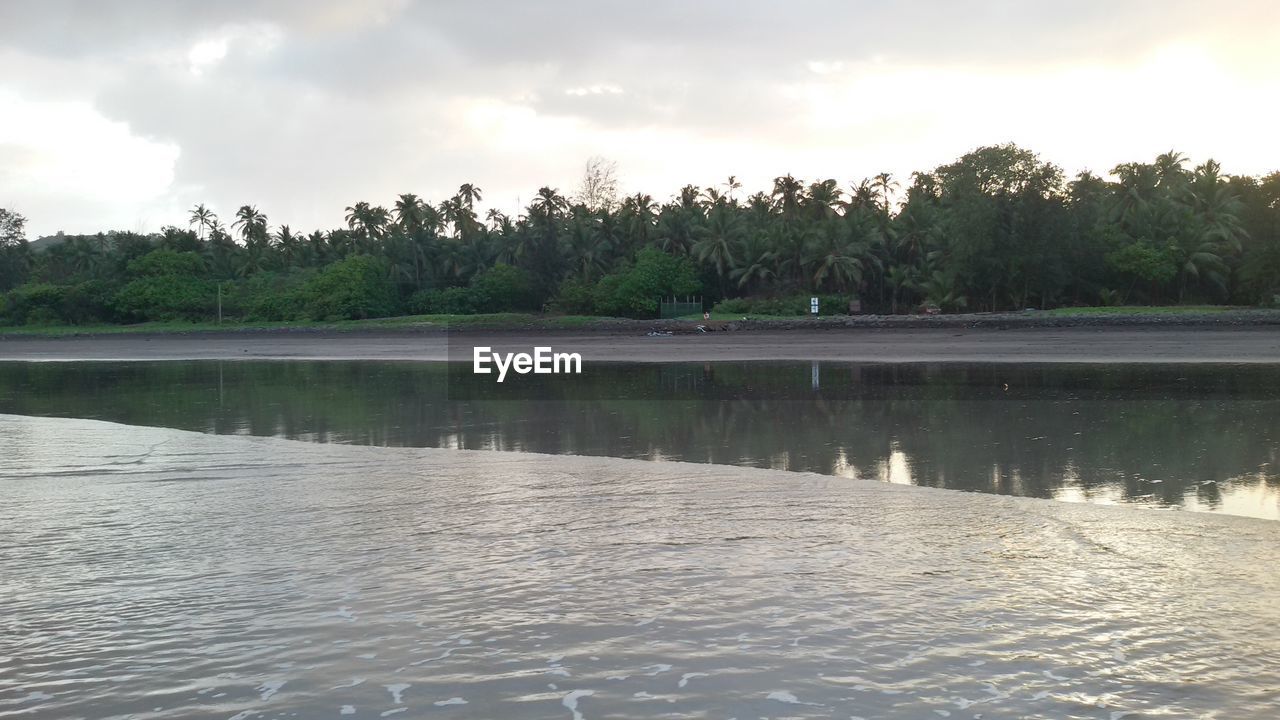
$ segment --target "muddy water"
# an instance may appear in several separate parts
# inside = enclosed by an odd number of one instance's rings
[[[1255,519],[1063,503],[714,465],[504,453],[322,445],[71,420],[0,416],[0,599],[0,716],[43,718],[644,718],[649,717],[1272,718],[1280,698],[1280,583],[1274,571],[1280,524]]]

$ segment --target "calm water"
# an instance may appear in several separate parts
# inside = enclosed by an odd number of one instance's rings
[[[1280,519],[1280,368],[1248,366],[900,366],[793,363],[589,364],[581,377],[518,376],[500,385],[457,364],[355,362],[177,362],[169,363],[0,363],[0,413],[89,418],[223,434],[244,434],[352,444],[485,449],[703,462],[795,470],[972,491],[1105,503],[1126,503]]]
[[[990,720],[1034,718],[1274,720],[1280,701],[1280,523],[1220,515],[1160,512],[936,490],[788,472],[601,458],[306,443],[0,414],[0,718],[181,720],[406,719],[840,718]]]

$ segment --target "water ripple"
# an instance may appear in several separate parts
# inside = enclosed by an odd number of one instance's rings
[[[294,716],[595,718],[606,717],[1191,717],[1272,718],[1280,698],[1280,584],[1274,571],[1280,524],[1240,518],[1066,504],[747,469],[591,458],[315,445],[268,439],[211,436],[93,422],[0,416],[0,473],[5,491],[0,520],[0,717],[279,718]]]

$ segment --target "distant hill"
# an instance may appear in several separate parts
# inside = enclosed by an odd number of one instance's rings
[[[53,235],[40,237],[29,242],[30,249],[35,252],[40,252],[64,243],[71,237],[61,233]]]

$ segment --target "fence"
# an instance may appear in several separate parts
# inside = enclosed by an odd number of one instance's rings
[[[666,319],[694,315],[700,316],[703,312],[702,296],[695,297],[687,297],[680,299],[673,297],[660,299],[660,318]]]

